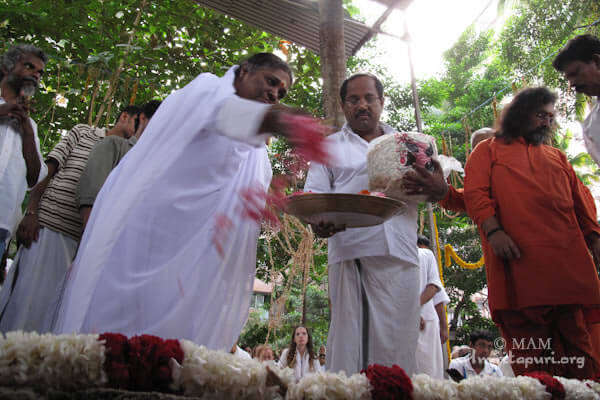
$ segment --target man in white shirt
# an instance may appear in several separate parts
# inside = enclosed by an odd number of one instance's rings
[[[598,96],[600,96],[600,39],[594,36],[588,34],[578,36],[570,40],[567,44],[558,54],[553,61],[553,66],[562,73],[572,87],[578,92],[583,93],[589,96],[596,96],[596,103],[591,112],[584,122],[583,127],[584,141],[588,152],[598,165],[600,165],[600,105],[598,102]]]
[[[211,349],[229,350],[236,341],[247,318],[256,265],[256,253],[260,222],[239,215],[246,205],[242,194],[249,189],[266,193],[272,173],[265,142],[270,132],[288,135],[290,128],[284,118],[291,118],[287,107],[278,105],[292,83],[292,74],[287,64],[272,54],[260,53],[233,67],[222,78],[206,72],[164,100],[137,143],[112,171],[97,196],[76,257],[72,265],[54,326],[56,333],[117,332],[127,335],[146,333],[168,338],[188,339]],[[220,228],[224,229],[221,252],[215,244],[215,236]],[[226,226],[218,225],[224,219],[228,219]]]
[[[429,241],[426,237],[419,235],[417,244],[419,248],[420,290],[420,302],[421,306],[420,319],[420,329],[416,353],[416,373],[423,373],[437,379],[443,379],[444,373],[444,368],[442,350],[440,343],[440,324],[438,316],[434,307],[434,296],[443,289],[439,274],[437,262],[434,255],[428,248]]]
[[[327,344],[327,370],[336,372],[343,370],[350,375],[375,363],[389,366],[396,364],[403,368],[409,376],[415,371],[415,351],[419,328],[419,279],[417,243],[417,224],[418,202],[407,202],[406,211],[380,225],[345,230],[325,221],[312,227],[318,236],[328,238],[328,258],[329,292],[331,303],[331,320]],[[371,140],[396,131],[379,120],[384,104],[383,87],[378,78],[370,74],[356,74],[345,80],[340,89],[340,96],[347,122],[341,131],[327,137],[333,159],[331,167],[311,162],[304,190],[319,193],[357,193],[368,188],[367,160],[366,156],[368,144]]]
[[[36,124],[28,115],[28,100],[35,92],[45,68],[48,58],[39,48],[29,45],[17,45],[9,49],[0,59],[0,199],[0,260],[4,253],[8,242],[17,223],[17,217],[20,213],[20,207],[28,187],[32,187],[44,178],[47,172],[43,164]]]
[[[476,331],[470,334],[470,345],[473,351],[470,355],[454,359],[450,362],[449,369],[455,370],[464,378],[487,375],[500,377],[503,376],[502,372],[500,368],[490,363],[487,359],[493,349],[493,339],[490,333],[486,331]]]

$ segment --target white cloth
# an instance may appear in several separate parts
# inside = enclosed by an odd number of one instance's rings
[[[297,349],[296,351],[295,362],[292,368],[294,369],[296,380],[298,381],[307,375],[313,373],[319,373],[323,372],[320,363],[317,359],[310,360],[308,351],[305,351],[302,357]],[[287,357],[289,352],[289,348],[285,348],[282,352],[278,366],[282,368],[288,367],[287,361]],[[312,365],[312,371],[311,368],[311,363]]]
[[[440,330],[439,319],[434,307],[433,298],[421,306],[421,311],[420,315],[425,323],[424,329],[419,331],[419,336],[416,351],[416,373],[423,373],[437,379],[443,379],[444,375],[444,368],[442,351],[440,339]],[[432,284],[442,290],[442,286],[439,276],[438,267],[435,257],[431,251],[427,249],[419,248],[420,292],[422,294],[426,286]]]
[[[443,303],[444,305],[449,304],[450,300],[444,288],[442,286],[441,290],[436,293],[432,299],[434,306],[439,305],[437,304]]]
[[[418,203],[408,202],[405,212],[391,218],[383,224],[364,228],[351,228],[339,233],[328,239],[328,263],[333,264],[352,259],[370,256],[392,256],[418,266],[417,246],[417,225]],[[328,167],[317,163],[311,163],[304,190],[319,193],[348,193],[355,194],[368,189],[367,156],[368,142],[357,134],[353,133],[350,127],[346,124],[342,130],[328,137],[327,142],[334,159],[332,166]],[[386,125],[382,124],[385,134],[394,133],[393,129]]]
[[[484,362],[484,367],[478,374],[473,368],[470,361],[471,355],[466,356],[454,359],[450,362],[449,369],[454,369],[460,372],[463,377],[467,378],[475,376],[480,376],[487,375],[500,377],[503,376],[502,371],[496,366],[492,364],[486,360]]]
[[[17,223],[17,217],[27,189],[27,167],[22,152],[22,139],[20,134],[14,127],[12,122],[7,117],[0,119],[0,230],[4,230],[8,232],[8,238],[12,233]],[[41,181],[47,174],[47,168],[42,158],[36,123],[30,118],[30,122],[33,129],[36,148],[40,162],[40,170],[37,182]],[[0,105],[6,103],[4,99],[0,98]]]
[[[241,359],[252,359],[252,358],[249,353],[244,350],[237,345],[236,346],[236,350],[234,354],[233,352],[234,356],[235,356]]]
[[[514,372],[512,369],[510,361],[508,355],[505,355],[501,360],[498,366],[504,376],[509,377],[515,377]]]
[[[55,298],[57,292],[62,286],[67,269],[75,254],[78,242],[67,236],[42,226],[40,230],[38,240],[32,243],[29,249],[21,246],[9,271],[5,284],[0,292],[0,332],[5,332],[17,330],[45,332],[48,308]]]
[[[326,366],[328,371],[338,372],[343,370],[349,375],[357,372],[374,363],[390,366],[397,363],[410,377],[415,371],[415,350],[417,343],[419,327],[419,267],[390,256],[386,257],[360,257],[360,272],[355,260],[349,260],[329,266],[329,293],[331,301],[331,319],[327,343],[327,355]]]
[[[419,328],[418,289],[419,278],[417,248],[417,225],[418,203],[408,201],[405,213],[393,217],[384,223],[372,227],[347,229],[328,239],[329,287],[332,313],[327,345],[327,370],[336,372],[342,370],[350,374],[358,372],[369,364],[400,365],[410,375],[415,371],[415,351]],[[304,190],[314,192],[357,193],[368,188],[367,157],[368,142],[358,135],[346,124],[342,130],[328,137],[327,142],[335,159],[330,167],[311,162]],[[382,123],[385,134],[393,133],[394,129]],[[362,271],[358,271],[356,260],[360,261]],[[368,318],[369,324],[362,324]]]
[[[222,78],[209,74],[202,74],[182,89],[168,96],[156,112],[139,141],[110,174],[98,195],[69,276],[54,328],[55,333],[119,332],[128,335],[146,333],[168,338],[184,338],[211,348],[229,351],[237,339],[248,314],[256,263],[256,250],[260,227],[257,222],[241,217],[242,199],[239,193],[248,188],[267,189],[272,175],[265,144],[255,147],[219,134],[217,116],[222,103],[234,96],[234,68]],[[254,108],[254,120],[241,120],[234,112],[226,117],[238,121],[238,128],[251,143],[268,105],[247,101],[241,111],[243,115],[249,106]],[[213,242],[220,215],[228,217],[234,226],[222,236],[227,240],[222,257]]]
[[[588,152],[595,162],[600,166],[600,100],[596,98],[596,103],[588,116],[582,124],[584,141]]]

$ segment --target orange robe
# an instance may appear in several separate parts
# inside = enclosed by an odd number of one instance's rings
[[[466,210],[464,199],[463,188],[456,189],[452,185],[448,185],[448,193],[443,199],[439,200],[439,204],[445,209],[454,211],[459,212],[465,212]]]
[[[561,330],[560,324],[568,324],[555,313],[544,306],[557,306],[572,305],[581,310],[587,323],[592,322],[588,317],[600,308],[600,284],[594,263],[588,251],[584,237],[592,232],[600,232],[600,227],[596,221],[595,207],[588,189],[580,182],[564,154],[547,145],[531,146],[521,138],[509,144],[497,139],[487,140],[478,145],[467,161],[465,168],[465,203],[469,216],[479,225],[486,266],[490,311],[506,337],[528,337],[524,327],[524,319],[534,323],[531,312],[537,313],[538,319]],[[513,240],[521,252],[521,258],[507,263],[495,256],[481,229],[481,222],[492,216],[496,216],[504,230]],[[590,352],[591,340],[589,329],[582,328],[578,333],[562,331],[567,336],[571,335],[570,345],[577,347],[577,343],[586,343],[577,351]],[[569,345],[555,344],[561,353],[566,345],[566,353],[571,352]],[[584,335],[586,339],[576,338],[572,335]]]

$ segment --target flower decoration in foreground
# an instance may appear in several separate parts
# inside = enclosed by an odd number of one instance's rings
[[[371,392],[373,400],[412,400],[413,386],[411,380],[402,368],[395,364],[391,367],[387,367],[378,364],[368,365],[366,370],[360,371],[366,375],[372,387]]]

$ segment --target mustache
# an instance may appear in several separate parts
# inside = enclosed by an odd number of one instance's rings
[[[371,117],[372,116],[370,112],[366,110],[360,110],[362,111],[358,111],[355,115],[355,118],[357,118],[364,115],[367,116]]]
[[[551,130],[549,127],[541,126],[527,133],[524,137],[527,143],[531,144],[536,145],[542,144],[551,134]]]

